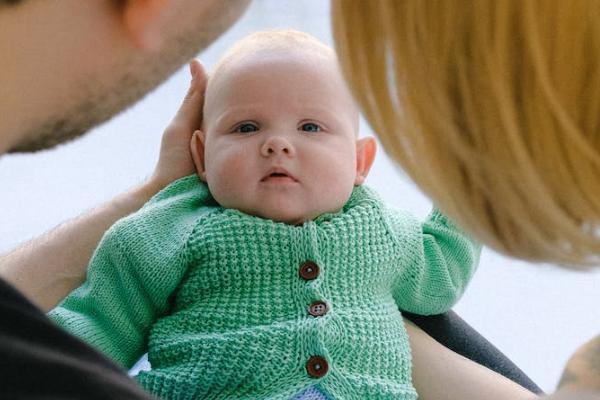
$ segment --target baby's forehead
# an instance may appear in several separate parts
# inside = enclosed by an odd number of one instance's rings
[[[205,101],[205,116],[212,115],[212,107],[208,107],[215,96],[224,93],[223,84],[230,87],[232,81],[239,82],[245,82],[247,76],[261,70],[260,75],[270,77],[270,66],[278,69],[280,79],[283,74],[294,74],[284,79],[294,80],[296,76],[303,80],[308,75],[297,74],[301,71],[319,75],[321,82],[326,81],[328,87],[336,87],[333,92],[337,96],[335,101],[349,110],[358,131],[358,109],[346,84],[334,50],[310,35],[297,31],[285,30],[283,31],[269,31],[256,33],[244,38],[229,48],[209,74],[209,78]],[[287,65],[279,70],[280,62]]]

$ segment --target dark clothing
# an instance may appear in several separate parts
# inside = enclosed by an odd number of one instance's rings
[[[149,400],[153,398],[144,392],[136,383],[127,376],[126,372],[111,361],[87,345],[56,326],[37,308],[12,287],[0,279],[0,398],[13,400],[24,399],[64,400],[79,399]]]
[[[151,396],[145,393],[120,367],[84,343],[57,327],[36,307],[12,287],[0,279],[0,398],[14,400],[24,399],[65,400],[83,399],[88,400],[103,399],[152,400]],[[427,317],[407,315],[413,322],[439,342],[459,353],[502,374],[537,393],[542,392],[528,377],[500,352],[454,313],[450,312],[440,316]]]

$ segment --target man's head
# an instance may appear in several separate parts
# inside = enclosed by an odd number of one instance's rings
[[[358,112],[351,95],[344,82],[334,52],[310,36],[296,31],[271,31],[257,33],[244,39],[229,50],[218,64],[210,78],[205,99],[203,131],[195,134],[192,143],[192,152],[199,175],[208,185],[215,199],[224,207],[238,209],[249,214],[297,225],[324,213],[339,211],[348,199],[354,186],[363,183],[373,160],[375,151],[374,138],[358,139]]]
[[[3,73],[0,79],[0,107],[3,116],[0,122],[0,153],[38,150],[50,147],[78,136],[130,105],[156,86],[210,43],[239,17],[250,0],[176,0],[97,0],[93,1],[63,0],[59,2],[23,0],[19,2],[0,2],[0,52],[3,56]]]

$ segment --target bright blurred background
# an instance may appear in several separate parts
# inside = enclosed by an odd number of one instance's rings
[[[0,183],[3,193],[0,197],[0,252],[4,252],[101,203],[141,181],[152,171],[157,157],[162,131],[176,111],[188,87],[189,75],[186,67],[140,102],[78,141],[41,154],[0,157]],[[593,273],[578,273],[543,265],[534,265],[509,259],[485,248],[477,274],[456,308],[458,313],[517,364],[545,391],[552,391],[559,379],[564,363],[578,346],[600,332],[600,270]],[[237,40],[253,31],[271,28],[293,28],[309,32],[331,46],[329,2],[324,0],[254,0],[244,17],[222,37],[198,57],[210,69],[224,50]],[[379,191],[387,201],[423,217],[430,211],[431,203],[389,159],[381,147],[367,183]],[[374,135],[367,124],[362,122],[362,135]]]

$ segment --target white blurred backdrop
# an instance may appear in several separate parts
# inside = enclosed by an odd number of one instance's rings
[[[16,155],[0,157],[0,252],[4,252],[95,206],[143,180],[152,170],[157,157],[162,131],[176,111],[187,88],[189,79],[188,68],[184,68],[140,102],[76,142],[34,155]],[[599,304],[600,270],[593,273],[575,273],[550,266],[534,265],[506,258],[486,249],[483,253],[479,270],[463,298],[455,308],[458,313],[515,362],[545,391],[553,390],[569,355],[581,344],[600,332],[600,309]],[[331,45],[329,2],[325,0],[255,0],[244,17],[212,46],[198,56],[209,70],[224,50],[234,42],[252,31],[277,27],[290,27],[308,32]],[[409,210],[424,218],[432,204],[390,161],[380,147],[376,162],[366,183],[379,191],[387,201]],[[362,122],[362,135],[372,135],[370,128]]]

